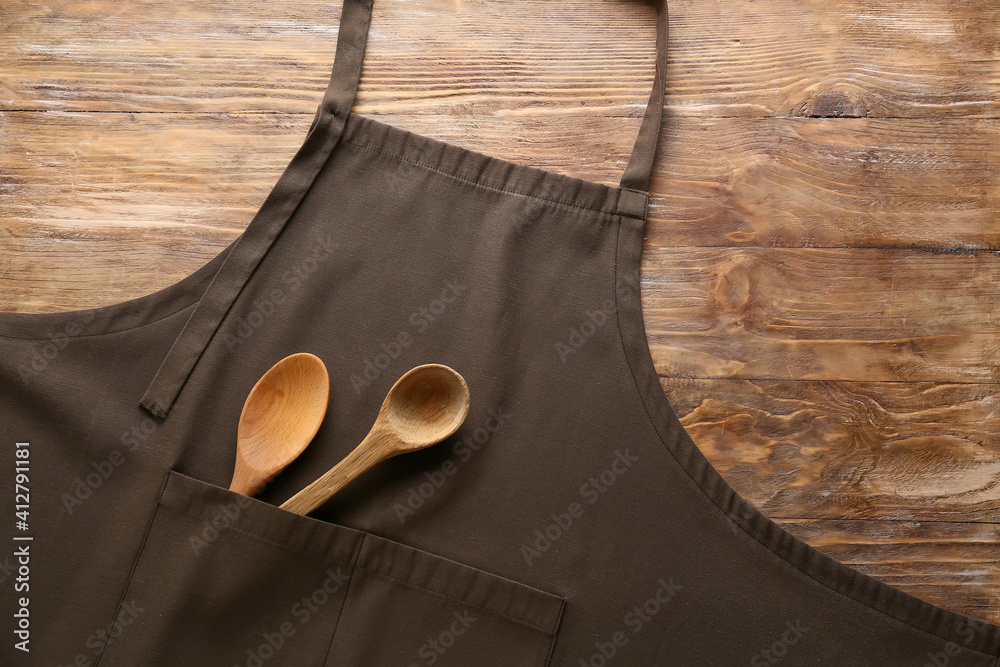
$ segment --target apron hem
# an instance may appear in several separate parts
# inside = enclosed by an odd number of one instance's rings
[[[616,315],[622,348],[639,400],[655,434],[674,460],[715,507],[746,534],[797,570],[842,596],[864,605],[908,626],[990,657],[1000,654],[1000,626],[953,611],[914,596],[836,560],[796,537],[772,520],[739,494],[708,460],[680,422],[660,383],[645,332],[639,290],[642,238],[642,227],[635,226],[627,231],[631,238],[623,238],[627,229],[624,224],[619,227],[615,274]],[[971,625],[977,628],[973,642],[964,637],[960,629]]]

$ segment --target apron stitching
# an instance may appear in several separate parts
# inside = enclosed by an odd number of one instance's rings
[[[620,268],[618,251],[622,229],[619,225],[615,251],[615,303],[617,327],[622,351],[641,405],[660,443],[705,497],[729,520],[748,536],[781,559],[784,563],[835,593],[873,610],[886,617],[942,640],[951,641],[969,650],[993,658],[992,650],[978,649],[956,641],[954,637],[945,637],[910,622],[842,591],[816,577],[811,570],[797,564],[768,544],[731,516],[697,480],[687,466],[681,462],[673,448],[666,443],[650,413],[626,347],[625,338],[621,330],[621,312],[617,290]],[[791,539],[793,547],[800,550],[804,547],[832,560],[841,572],[845,571],[851,579],[862,577],[875,583],[877,587],[887,587],[909,598],[903,601],[906,607],[911,607],[914,601],[918,606],[933,605],[846,565],[810,546],[779,526],[736,492],[716,470],[716,477],[731,490],[739,503],[741,501]],[[971,617],[936,606],[950,616]]]
[[[559,206],[588,211],[608,216],[624,215],[615,211],[609,211],[545,198],[530,194],[489,185],[467,178],[421,163],[405,159],[398,154],[373,148],[349,141],[342,142],[363,151],[393,158],[401,162],[424,168],[450,178],[489,190],[539,200]],[[575,179],[587,184],[608,188],[613,191],[621,189],[603,184],[579,179],[554,172],[539,169],[544,174],[554,176]],[[501,164],[509,164],[520,167],[526,167],[530,169],[537,169],[539,168],[526,166],[500,160]],[[499,159],[489,156],[485,156],[491,159]],[[637,216],[626,216],[639,219]]]
[[[369,534],[364,531],[350,562],[351,571],[344,594],[330,638],[326,655],[323,665],[329,664],[330,656],[336,639],[345,607],[350,594],[351,588],[354,582],[357,565],[362,550]]]
[[[150,516],[144,535],[134,558],[114,615],[108,629],[105,639],[93,667],[99,667],[104,657],[108,642],[110,638],[110,632],[121,613],[123,604],[140,561],[160,504],[172,471],[168,470],[161,485],[161,488],[157,496],[157,501]]]
[[[178,314],[195,306],[197,301],[184,306],[174,311],[167,313],[156,319],[132,326],[125,327],[117,329],[102,331],[96,333],[69,335],[71,334],[60,333],[60,336],[75,340],[105,336],[110,335],[115,333],[135,331],[145,327],[162,321]],[[0,334],[0,339],[31,340],[50,340],[50,335],[36,337],[32,336],[19,336]],[[84,311],[67,311],[71,313],[75,312],[80,313]]]
[[[562,603],[555,621],[552,633],[552,640],[550,644],[549,652],[545,663],[546,667],[551,665],[555,653],[555,649],[559,636],[559,630],[566,607],[567,603],[565,598],[562,598]]]
[[[300,549],[247,530],[234,526],[230,524],[227,529],[250,536],[260,541],[268,543],[294,553],[303,555],[323,563],[332,563],[349,566],[350,562],[334,558],[325,557],[317,555],[305,549]],[[168,504],[159,504],[159,506],[179,514],[208,519],[214,518],[196,511],[182,509]],[[340,524],[334,524],[330,523],[325,525],[334,526],[340,528]],[[345,527],[346,530],[352,530]]]
[[[402,579],[397,578],[376,570],[361,566],[356,568],[404,586],[418,590],[425,593],[446,599],[489,612],[527,626],[554,637],[555,631],[550,631],[544,627],[527,620],[485,605],[471,602],[417,585]],[[473,568],[490,576],[501,578],[486,571]],[[533,588],[525,584],[515,582],[526,588]],[[537,588],[539,592],[551,595]]]

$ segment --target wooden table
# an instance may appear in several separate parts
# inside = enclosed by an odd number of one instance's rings
[[[643,301],[649,339],[664,388],[694,439],[736,489],[786,528],[833,557],[924,599],[993,622],[1000,622],[1000,5],[994,0],[670,0],[669,84],[643,266]],[[305,0],[168,2],[0,2],[0,309],[36,312],[95,307],[146,294],[192,273],[241,232],[303,139],[332,66],[341,3]],[[638,129],[653,71],[655,11],[638,0],[378,0],[355,111],[428,136],[517,162],[616,186]]]

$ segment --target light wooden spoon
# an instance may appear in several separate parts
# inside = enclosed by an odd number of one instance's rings
[[[382,405],[372,429],[360,444],[338,464],[314,482],[281,505],[282,509],[307,516],[361,474],[379,462],[400,454],[421,449],[437,443],[452,435],[463,423],[468,413],[470,398],[468,386],[460,374],[445,365],[430,364],[416,367],[404,374],[391,388]]]
[[[325,416],[329,397],[329,376],[323,361],[310,353],[297,353],[284,358],[271,367],[252,388],[245,402],[238,425],[236,464],[230,490],[253,497],[266,482],[283,469],[303,451],[316,434]]]

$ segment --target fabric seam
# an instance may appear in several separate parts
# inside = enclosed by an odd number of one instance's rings
[[[814,576],[813,573],[791,561],[784,555],[752,533],[744,526],[734,520],[694,477],[689,469],[677,457],[676,453],[662,438],[644,399],[634,368],[628,354],[622,327],[620,301],[617,289],[620,271],[619,258],[619,250],[622,228],[619,224],[615,248],[614,274],[616,325],[623,355],[643,410],[657,438],[671,457],[700,491],[723,516],[756,542],[775,555],[792,568],[840,596],[862,605],[882,615],[941,640],[953,642],[968,650],[989,657],[995,657],[991,653],[961,644],[952,638],[944,637],[896,616],[835,588]],[[755,511],[769,521],[774,522],[754,507]],[[884,586],[889,585],[872,578],[878,584]],[[951,615],[956,613],[949,610],[944,610]],[[641,316],[641,298],[640,300],[640,318]],[[841,562],[841,567],[848,567]],[[641,295],[641,284],[638,288]],[[785,530],[778,525],[779,530]]]
[[[324,117],[321,123],[315,122],[243,231],[231,244],[232,251],[226,254],[182,329],[167,353],[138,403],[155,417],[166,419],[222,327],[266,257],[317,185],[319,175],[330,161],[341,139],[345,125]],[[296,175],[310,174],[308,182],[296,182]],[[226,297],[227,281],[232,281],[235,292]],[[322,130],[326,132],[325,137],[318,134]]]
[[[337,558],[325,558],[312,553],[308,549],[297,548],[251,531],[230,525],[226,530],[232,530],[255,538],[294,553],[298,553],[322,562],[335,563],[345,565],[349,562]],[[160,502],[157,506],[171,510],[176,513],[207,519],[211,521],[213,517],[191,510],[182,509],[172,505]],[[336,524],[328,524],[332,526],[336,526]]]
[[[62,333],[58,335],[75,340],[97,337],[128,331],[134,331],[162,321],[193,307],[198,303],[198,298],[194,301],[174,311],[167,313],[156,319],[130,326],[93,333],[70,335]],[[0,339],[25,340],[30,341],[49,340],[51,336],[21,336],[9,335],[0,333]],[[51,313],[61,315],[71,315],[75,313],[82,313],[92,309],[83,309],[85,310],[66,311]],[[49,313],[25,313],[29,315],[45,315]],[[112,304],[108,307],[115,307],[124,301],[117,304]],[[170,285],[163,289],[171,289]],[[149,296],[156,295],[153,291]]]
[[[357,567],[356,564],[359,559],[361,551],[368,535],[367,533],[363,533],[356,548],[350,563],[351,572],[337,616],[337,619],[332,630],[324,664],[325,665],[329,663],[333,648],[347,603]]]
[[[449,178],[478,187],[501,193],[508,194],[549,203],[553,205],[576,210],[588,211],[598,215],[612,217],[623,216],[638,219],[642,218],[615,211],[608,211],[540,197],[522,192],[500,188],[457,175],[422,163],[406,159],[396,153],[380,150],[351,140],[347,140],[340,143],[374,154],[392,158],[404,163],[423,168]],[[558,177],[573,178],[553,172],[511,162],[490,156],[484,156],[492,160],[498,160],[502,164],[530,169],[536,169],[545,175]],[[616,191],[622,189],[580,179],[576,179],[583,183],[605,187]],[[486,155],[449,143],[443,145],[459,149],[477,155]],[[423,135],[413,135],[428,139]]]
[[[544,627],[534,624],[527,620],[484,605],[474,603],[441,593],[428,588],[389,575],[379,570],[359,565],[352,565],[357,559],[350,561],[345,561],[341,559],[329,559],[318,556],[306,550],[296,548],[242,528],[231,525],[226,530],[232,530],[255,538],[294,553],[299,553],[321,562],[339,564],[362,570],[400,584],[489,612],[494,613],[514,621],[521,622],[533,628],[554,636],[554,632],[548,631]],[[160,501],[156,506],[165,508],[179,514],[194,516],[207,519],[212,518],[193,510],[180,508]],[[531,586],[511,580],[515,585],[531,590]],[[491,577],[496,577],[486,571],[473,568],[478,572],[482,572]],[[429,554],[435,560],[447,560],[442,557]],[[369,533],[364,532],[361,541],[362,545]],[[564,604],[566,600],[558,596],[553,596]],[[411,548],[404,544],[398,543],[407,548]],[[471,566],[459,564],[463,567]]]
[[[111,622],[108,626],[108,631],[94,665],[99,667],[104,657],[110,638],[110,631],[121,614],[123,604],[137,569],[150,534],[160,502],[170,477],[169,469],[162,482],[157,502],[149,518],[145,532],[132,562],[132,566],[124,586],[114,615]]]
[[[491,607],[466,601],[459,598],[447,595],[389,575],[383,572],[362,566],[355,567],[398,584],[405,586],[433,595],[492,613],[539,631],[548,636],[554,636],[554,631],[548,630],[525,619],[520,618]],[[528,588],[525,584],[517,584]],[[556,598],[562,601],[562,598]],[[476,570],[482,572],[486,571]]]
[[[554,626],[552,634],[552,639],[550,643],[548,655],[545,663],[546,667],[550,666],[554,657],[555,649],[558,637],[559,630],[566,607],[566,602],[565,598],[562,598],[562,602]]]

